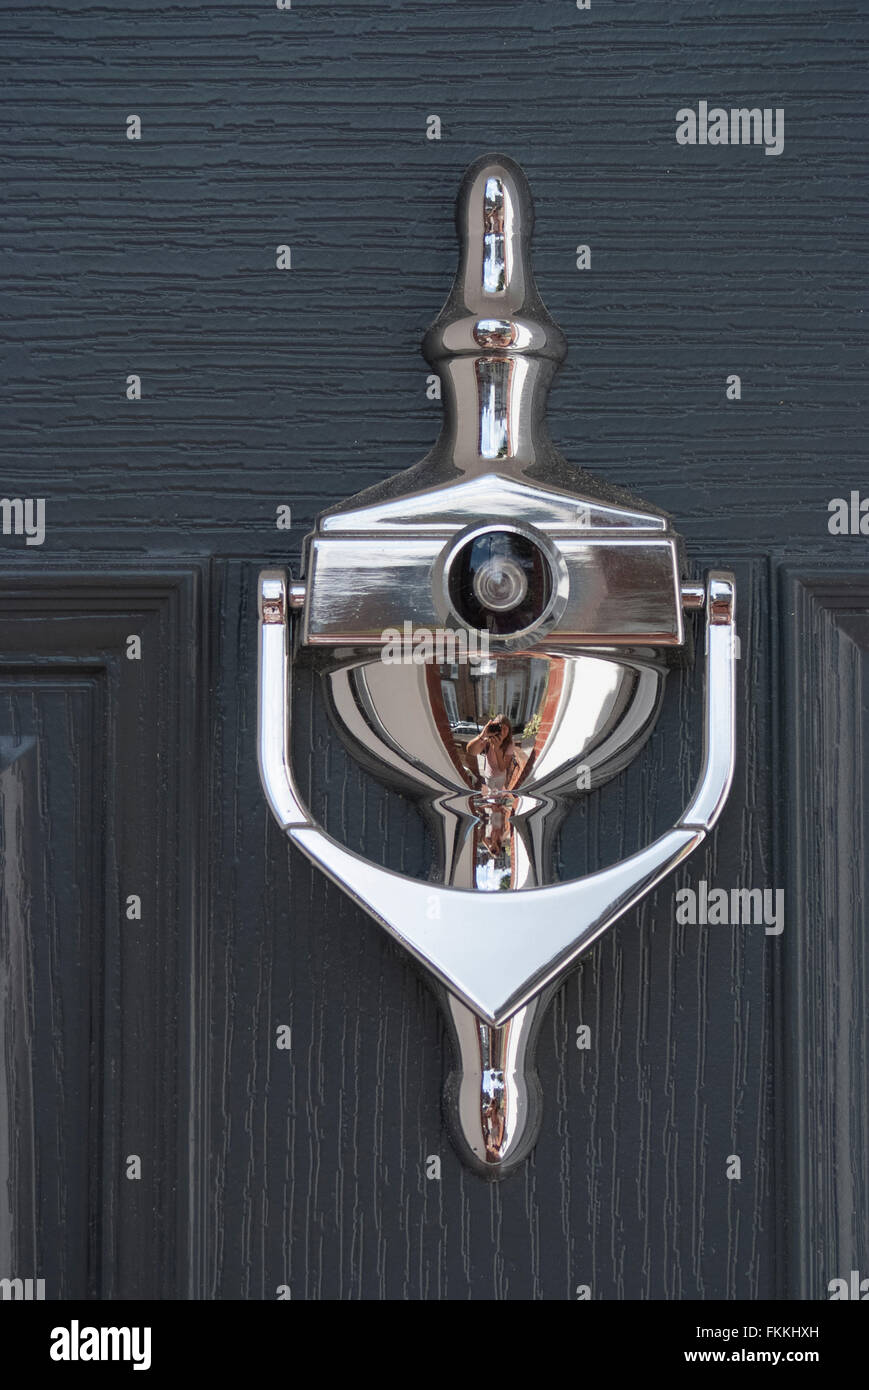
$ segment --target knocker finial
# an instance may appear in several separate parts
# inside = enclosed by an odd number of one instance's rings
[[[439,372],[444,388],[445,438],[454,453],[452,461],[460,471],[470,471],[491,460],[504,460],[508,470],[519,472],[549,446],[544,420],[546,395],[551,379],[567,352],[564,336],[541,300],[535,284],[531,261],[533,206],[527,180],[520,166],[504,155],[486,155],[467,169],[457,200],[456,222],[460,245],[459,265],[449,297],[423,340],[423,355]]]

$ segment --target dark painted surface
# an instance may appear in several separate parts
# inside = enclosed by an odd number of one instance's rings
[[[7,5],[0,22],[6,74],[1,98],[3,495],[46,498],[45,544],[3,535],[2,738],[33,741],[2,771],[5,1039],[20,1087],[6,1093],[9,1221],[1,1275],[46,1276],[49,1295],[271,1298],[286,1283],[295,1298],[571,1298],[586,1283],[595,1299],[824,1296],[829,1279],[869,1265],[866,1225],[865,990],[865,779],[846,770],[865,767],[866,538],[829,535],[827,500],[869,485],[863,454],[865,130],[859,48],[867,23],[846,6],[681,3],[381,3],[121,3]],[[536,265],[542,295],[569,338],[570,356],[551,398],[551,430],[567,456],[674,513],[695,564],[736,567],[743,646],[740,763],[731,801],[712,844],[598,945],[556,1000],[540,1036],[545,1128],[527,1172],[494,1188],[460,1170],[440,1124],[445,1035],[433,998],[385,936],[286,845],[266,814],[255,767],[254,580],[261,563],[292,561],[317,510],[418,459],[439,428],[417,345],[452,282],[452,203],[464,165],[488,148],[503,148],[526,166],[537,202]],[[696,678],[675,676],[647,756],[570,820],[561,856],[571,872],[609,861],[673,819],[699,757]],[[413,871],[426,863],[416,818],[349,768],[314,709],[295,739],[319,814],[351,844]],[[675,925],[674,891],[699,883],[787,889],[785,933]],[[785,108],[785,152],[675,145],[675,111],[699,102]],[[130,879],[143,883],[143,921],[123,917]],[[124,642],[146,624],[142,664],[125,661]],[[742,401],[725,400],[727,374],[742,376]],[[291,245],[293,270],[275,270],[275,247]],[[578,1023],[592,1025],[592,1051],[576,1051]],[[142,141],[125,139],[127,114],[142,116]],[[442,1156],[441,1182],[425,1181],[428,1154]],[[292,505],[292,532],[275,530],[279,505]],[[128,374],[142,375],[142,400],[125,399]],[[577,244],[591,245],[592,269],[575,270]],[[274,1047],[281,1023],[292,1025],[292,1052]],[[424,138],[429,113],[443,121],[440,143]],[[124,1177],[130,1153],[143,1157],[141,1181]],[[741,1181],[724,1178],[729,1154],[742,1157]]]

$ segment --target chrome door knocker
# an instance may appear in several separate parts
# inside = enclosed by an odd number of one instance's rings
[[[436,445],[418,465],[323,513],[305,543],[303,580],[293,584],[280,569],[260,573],[259,762],[265,797],[288,836],[431,973],[449,1021],[459,1063],[446,1085],[446,1116],[459,1153],[477,1172],[503,1176],[529,1154],[540,1128],[542,1098],[533,1059],[536,1034],[550,996],[581,952],[700,844],[719,816],[734,775],[734,576],[713,570],[702,584],[687,579],[681,541],[665,514],[571,467],[552,445],[545,423],[546,392],[565,351],[564,337],[538,297],[529,260],[532,208],[525,174],[509,157],[485,156],[468,168],[456,207],[462,254],[453,290],[422,345],[443,386],[444,425]],[[647,741],[659,711],[668,667],[686,662],[686,610],[704,610],[706,619],[703,755],[696,788],[678,823],[642,851],[574,882],[553,881],[553,841],[570,802],[622,771]],[[297,793],[289,746],[294,663],[313,662],[326,682],[330,713],[343,743],[378,777],[417,796],[437,831],[437,879],[423,881],[388,870],[352,853],[317,825]]]

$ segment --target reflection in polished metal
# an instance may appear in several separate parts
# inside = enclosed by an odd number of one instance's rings
[[[491,155],[468,169],[457,205],[462,257],[452,293],[423,344],[443,383],[445,414],[441,438],[419,465],[324,514],[306,543],[304,583],[290,584],[282,570],[260,575],[259,760],[263,788],[278,822],[297,845],[409,950],[437,981],[458,1061],[445,1089],[447,1115],[458,1151],[475,1170],[497,1176],[513,1170],[534,1146],[543,1109],[533,1059],[537,1031],[551,993],[582,951],[697,846],[717,819],[731,785],[734,757],[734,588],[731,574],[712,571],[703,584],[685,577],[682,544],[666,515],[569,467],[550,441],[544,422],[545,395],[565,342],[538,297],[529,262],[531,203],[523,173],[509,158]],[[618,773],[638,754],[657,720],[668,671],[688,663],[684,614],[705,608],[704,751],[697,787],[679,822],[645,849],[584,879],[559,883],[553,871],[554,842],[570,804]],[[437,859],[428,882],[406,877],[353,854],[317,826],[298,791],[291,767],[290,695],[296,665],[322,677],[330,718],[348,749],[376,778],[415,797],[434,832]]]

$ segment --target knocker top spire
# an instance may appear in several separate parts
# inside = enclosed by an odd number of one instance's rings
[[[538,295],[531,263],[532,201],[526,177],[516,162],[503,155],[487,155],[474,162],[465,174],[457,200],[456,221],[460,245],[459,265],[449,298],[423,340],[423,353],[442,378],[445,419],[437,449],[459,474],[484,471],[497,459],[500,470],[520,475],[527,467],[543,462],[551,448],[545,425],[546,395],[553,376],[566,353],[566,339]]]
[[[423,354],[434,366],[449,357],[487,352],[544,357],[560,364],[566,353],[566,339],[538,295],[531,260],[531,238],[534,219],[533,204],[526,176],[518,164],[507,156],[493,154],[477,159],[465,173],[457,199],[456,223],[460,247],[459,266],[447,301],[423,340]]]

